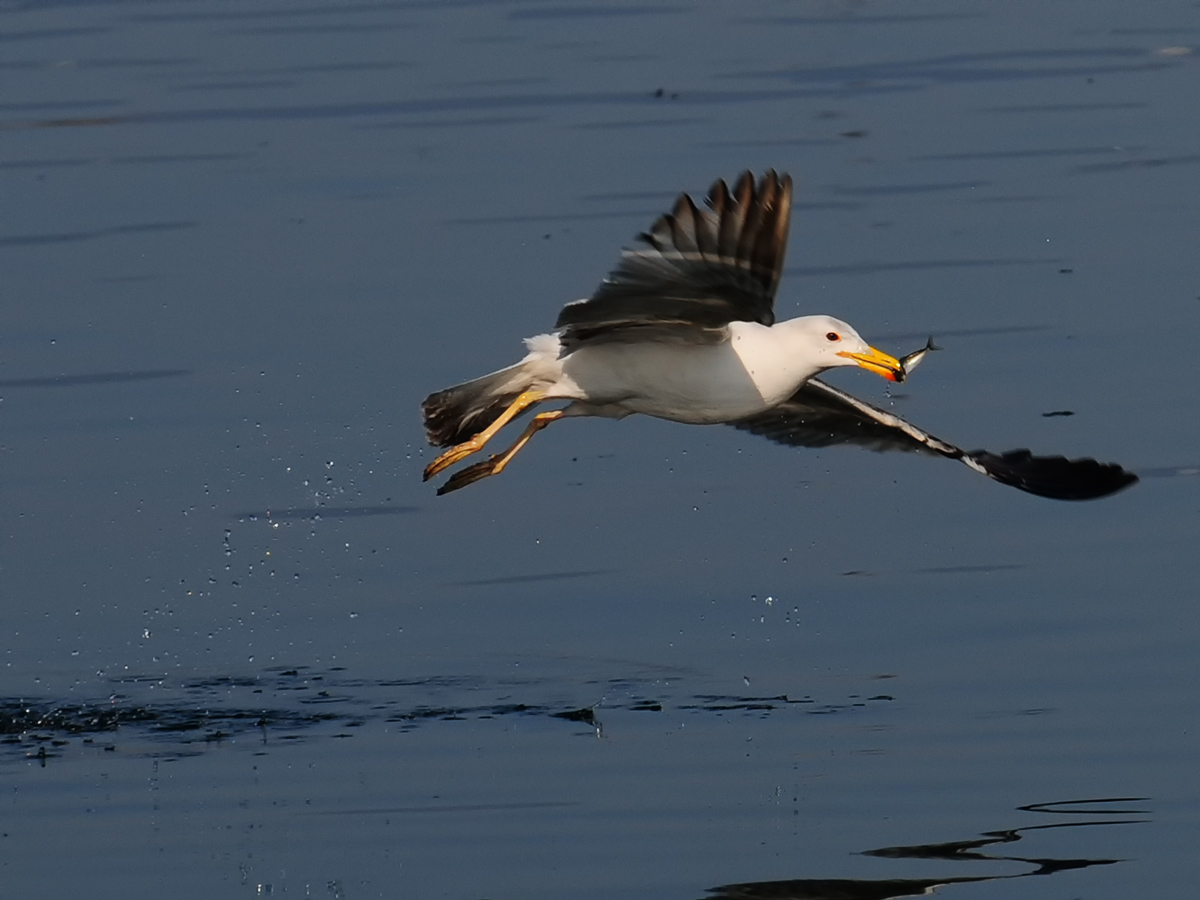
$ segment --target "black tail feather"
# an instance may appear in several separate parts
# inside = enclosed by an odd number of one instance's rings
[[[422,412],[428,440],[434,446],[453,446],[467,440],[484,429],[498,418],[519,395],[520,391],[482,397],[473,384],[452,387],[432,394],[422,404]]]

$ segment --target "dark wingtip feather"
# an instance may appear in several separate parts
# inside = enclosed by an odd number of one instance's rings
[[[1090,458],[1070,459],[1060,456],[1039,457],[1023,449],[998,454],[982,451],[973,451],[965,455],[992,478],[1002,483],[1036,495],[1059,500],[1083,500],[1098,499],[1113,494],[1134,484],[1139,480],[1137,475],[1114,463],[1102,463]]]

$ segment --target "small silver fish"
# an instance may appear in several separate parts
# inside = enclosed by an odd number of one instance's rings
[[[910,374],[930,351],[935,351],[944,349],[934,343],[932,336],[930,336],[925,346],[917,350],[900,357],[899,361],[905,378]]]

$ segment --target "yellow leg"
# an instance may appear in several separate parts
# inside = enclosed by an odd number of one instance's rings
[[[545,392],[531,390],[521,393],[505,411],[488,427],[468,440],[448,449],[427,466],[424,471],[423,480],[427,481],[442,471],[481,449],[497,432],[516,416],[545,397]]]
[[[484,461],[472,465],[456,473],[437,491],[439,496],[459,489],[489,476],[500,473],[514,457],[536,433],[554,421],[565,416],[562,409],[536,414],[524,431],[511,447],[502,453],[495,455]]]

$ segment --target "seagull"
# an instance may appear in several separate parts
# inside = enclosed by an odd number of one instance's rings
[[[758,181],[746,170],[732,187],[717,179],[701,209],[686,192],[639,239],[643,246],[625,249],[620,261],[591,297],[566,304],[552,332],[525,339],[527,355],[517,364],[432,394],[421,405],[429,443],[448,448],[423,470],[426,482],[482,449],[512,420],[545,401],[566,401],[566,406],[536,413],[510,448],[456,472],[436,491],[441,496],[501,472],[534,435],[557,420],[581,415],[619,419],[637,413],[688,424],[726,424],[786,445],[818,447],[847,443],[879,450],[905,450],[949,457],[999,482],[1045,497],[1075,501],[1106,496],[1134,483],[1138,478],[1118,465],[1080,459],[1035,456],[1025,449],[1000,454],[963,450],[814,377],[830,368],[854,366],[895,382],[902,382],[934,344],[898,359],[869,345],[847,322],[822,314],[775,321],[774,302],[785,257],[792,202],[792,178],[769,169]]]

